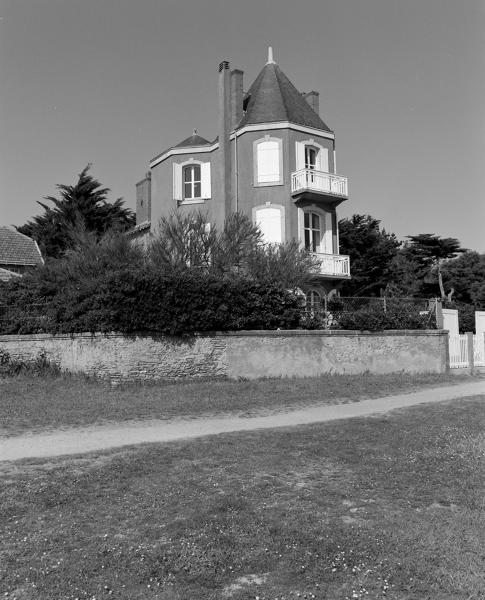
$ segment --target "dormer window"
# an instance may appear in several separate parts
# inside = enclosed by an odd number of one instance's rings
[[[194,164],[183,167],[183,200],[201,198],[201,169],[200,164]]]

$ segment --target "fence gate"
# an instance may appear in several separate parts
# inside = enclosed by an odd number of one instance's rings
[[[475,326],[476,334],[474,337],[474,364],[477,366],[485,366],[485,311],[475,311]]]
[[[450,368],[465,368],[469,366],[468,339],[467,334],[457,335],[449,334],[449,350]]]

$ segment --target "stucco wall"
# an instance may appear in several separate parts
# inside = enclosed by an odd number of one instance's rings
[[[403,331],[374,333],[343,331],[257,331],[212,334],[184,338],[144,335],[125,336],[118,334],[35,335],[13,336],[0,336],[0,349],[8,352],[11,357],[26,360],[33,360],[42,352],[64,370],[85,373],[114,381],[174,379],[220,378],[225,377],[232,379],[289,376],[303,377],[331,373],[387,373],[401,371],[413,373],[428,372],[441,373],[447,371],[448,359],[447,333],[443,331]]]

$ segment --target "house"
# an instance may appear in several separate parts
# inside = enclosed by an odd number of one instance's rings
[[[336,173],[335,134],[319,116],[319,92],[300,93],[274,60],[270,47],[267,62],[248,90],[243,92],[243,70],[231,70],[228,61],[220,62],[218,81],[218,137],[210,142],[195,131],[187,138],[156,156],[150,162],[150,170],[136,186],[136,204],[137,226],[132,234],[145,240],[148,233],[155,231],[160,218],[172,214],[174,210],[206,212],[208,221],[221,226],[227,214],[238,210],[259,223],[265,242],[278,243],[293,239],[299,240],[302,246],[319,258],[320,267],[310,294],[311,302],[318,301],[320,296],[338,288],[338,283],[350,277],[349,257],[339,254],[337,206],[348,199],[347,178]]]
[[[0,226],[0,281],[6,281],[12,278],[20,276],[25,272],[40,265],[44,264],[38,245],[34,240],[18,232],[15,228],[6,226]]]

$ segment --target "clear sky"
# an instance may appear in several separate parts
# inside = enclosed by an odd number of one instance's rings
[[[322,119],[336,132],[338,173],[348,176],[350,199],[340,207],[340,216],[368,212],[401,238],[408,234],[431,233],[459,238],[463,246],[483,252],[485,244],[485,0],[129,0],[0,0],[0,224],[21,224],[42,210],[35,202],[56,193],[55,183],[72,184],[87,162],[93,163],[92,174],[134,209],[135,183],[142,178],[152,157],[190,135],[194,127],[208,140],[217,136],[217,66],[224,59],[243,71],[246,90],[266,62],[268,44],[274,47],[276,61],[300,91],[319,90]]]

